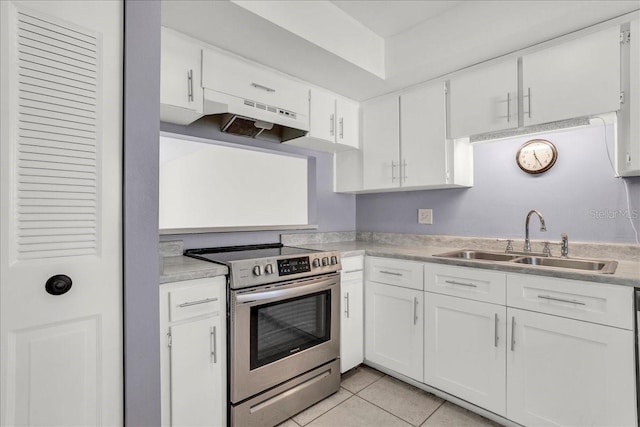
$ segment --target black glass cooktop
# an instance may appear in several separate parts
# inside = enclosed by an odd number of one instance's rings
[[[204,259],[220,263],[226,263],[245,260],[268,258],[283,256],[302,256],[306,254],[320,252],[316,250],[286,246],[279,244],[265,244],[261,245],[254,245],[193,249],[185,250],[184,255],[200,259]]]

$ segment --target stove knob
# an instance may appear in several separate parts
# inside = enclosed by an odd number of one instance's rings
[[[331,260],[330,261],[331,265],[335,265],[338,264],[338,261],[336,256],[331,256]]]
[[[259,265],[255,265],[253,269],[253,274],[256,276],[261,276],[262,274],[262,267]]]
[[[329,258],[327,257],[323,257],[322,260],[322,265],[325,266],[329,265]]]
[[[269,275],[274,273],[273,266],[272,264],[267,264],[265,267],[265,273]]]
[[[320,259],[318,258],[314,259],[313,258],[312,265],[315,269],[316,268],[320,267]]]

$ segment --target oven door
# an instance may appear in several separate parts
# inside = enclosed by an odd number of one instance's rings
[[[340,328],[339,303],[339,273],[313,278],[263,286],[257,288],[231,291],[231,314],[230,318],[231,340],[230,370],[231,378],[231,402],[237,403],[252,396],[339,357]]]

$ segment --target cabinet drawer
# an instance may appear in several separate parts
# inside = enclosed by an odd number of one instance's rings
[[[586,282],[528,275],[508,274],[507,279],[507,305],[513,307],[602,324],[633,330],[633,288],[629,287]]]
[[[169,315],[169,321],[173,322],[193,317],[218,311],[225,307],[225,302],[222,300],[225,293],[220,290],[219,286],[225,286],[225,282],[224,277],[212,279],[201,279],[188,281],[189,285],[168,291]]]
[[[423,280],[423,264],[418,262],[395,259],[374,257],[367,257],[365,262],[366,266],[366,276],[368,280],[380,283],[393,285],[420,290],[424,289]]]
[[[360,255],[361,256],[355,256],[345,257],[341,258],[342,270],[343,275],[347,273],[351,273],[355,271],[359,271],[363,270],[364,266],[364,257]]]
[[[472,268],[440,265],[427,263],[425,266],[425,290],[438,293],[472,299],[474,300],[504,305],[506,301],[506,274],[497,272]]]

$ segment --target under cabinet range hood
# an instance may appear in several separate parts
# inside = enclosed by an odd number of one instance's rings
[[[204,106],[203,111],[205,115],[214,115],[221,114],[221,120],[220,125],[221,131],[242,136],[257,137],[264,133],[274,134],[282,141],[286,141],[306,135],[309,129],[308,115],[292,111],[255,101],[234,96],[208,89],[204,89]]]
[[[306,135],[309,130],[309,87],[296,79],[217,49],[202,49],[202,86],[204,93],[203,114],[208,115],[222,115],[220,126],[222,131],[252,137],[269,134],[274,135],[281,141],[286,141]]]

